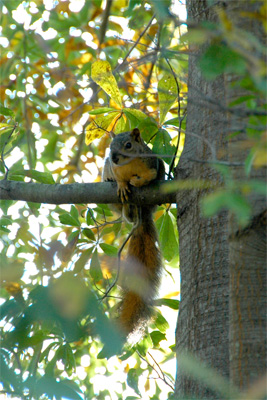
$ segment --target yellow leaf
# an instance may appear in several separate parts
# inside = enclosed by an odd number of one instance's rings
[[[121,133],[125,131],[126,122],[123,115],[121,115],[117,120],[115,125],[114,130],[113,128],[115,134]]]
[[[253,164],[255,168],[259,168],[267,166],[267,153],[266,149],[262,148],[263,149],[257,149],[256,153],[255,151],[255,155],[254,159]]]
[[[87,127],[86,130],[86,136],[85,141],[86,145],[88,145],[93,141],[98,138],[102,137],[105,132],[108,131],[109,126],[110,126],[119,113],[115,112],[116,113],[109,113],[108,115],[99,117],[94,119]]]
[[[8,282],[5,286],[6,291],[10,294],[10,295],[15,296],[22,291],[20,284],[16,282]]]
[[[160,124],[164,122],[165,117],[167,113],[178,96],[177,89],[176,81],[171,73],[166,73],[159,82],[158,85],[159,106],[160,112]]]
[[[114,3],[113,7],[115,7],[117,9],[121,10],[121,8],[123,8],[127,7],[127,1],[125,0],[115,0]]]
[[[94,81],[113,99],[113,101],[121,107],[122,107],[121,95],[120,94],[115,77],[113,76],[110,64],[106,61],[99,60],[92,64],[92,71],[91,76]]]
[[[85,53],[80,56],[82,57],[77,58],[72,61],[72,64],[79,66],[79,65],[88,63],[93,57],[90,53]]]
[[[14,129],[14,125],[12,125],[5,123],[0,123],[0,135],[1,135],[9,131],[13,131],[11,130]]]
[[[149,379],[147,379],[145,385],[145,390],[146,392],[150,390],[150,383]]]
[[[0,129],[8,127],[11,128],[12,128],[14,127],[7,123],[0,123]]]

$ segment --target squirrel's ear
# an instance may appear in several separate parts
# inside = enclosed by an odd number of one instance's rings
[[[133,137],[135,141],[140,142],[141,142],[141,138],[139,129],[138,128],[134,128],[132,132],[131,131],[131,136]]]

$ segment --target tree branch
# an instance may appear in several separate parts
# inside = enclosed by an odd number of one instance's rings
[[[0,180],[0,200],[19,200],[37,203],[62,204],[97,203],[107,204],[120,203],[117,193],[117,184],[114,182],[88,183],[58,184],[51,184],[29,183],[6,180]],[[139,188],[131,187],[130,202],[138,205],[143,204],[153,205],[167,203],[175,203],[175,193],[163,193],[162,187],[167,183],[165,182],[156,181],[149,185]]]

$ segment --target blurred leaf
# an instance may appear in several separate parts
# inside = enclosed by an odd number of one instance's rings
[[[161,298],[156,300],[155,303],[156,306],[166,306],[172,309],[177,310],[179,309],[179,300],[171,299]]]
[[[140,396],[141,396],[141,394],[138,387],[139,375],[137,369],[132,368],[132,369],[129,370],[127,376],[127,382],[130,387]]]
[[[0,114],[7,116],[9,116],[13,118],[15,115],[15,113],[11,110],[10,109],[5,107],[0,104]],[[0,130],[2,125],[3,124],[0,124]]]
[[[26,176],[31,178],[37,181],[38,182],[46,184],[54,184],[55,182],[51,173],[46,172],[42,172],[34,170],[16,170],[18,171],[14,171],[8,176],[11,178],[14,176]]]
[[[154,321],[155,326],[159,329],[160,332],[165,333],[169,326],[169,325],[167,321],[160,312],[157,312],[155,322]]]
[[[90,274],[94,281],[97,282],[103,278],[97,251],[95,250],[92,255],[90,266]]]
[[[153,342],[154,347],[160,346],[159,345],[159,344],[162,340],[166,340],[166,335],[159,331],[154,331],[150,333],[151,338]]]
[[[77,391],[75,391],[72,387],[67,384],[69,380],[65,380],[59,381],[55,378],[47,376],[43,376],[43,377],[39,379],[36,383],[36,395],[40,397],[45,394],[51,399],[55,397],[58,400],[68,399],[73,400],[83,400],[83,397],[80,396]]]
[[[1,375],[0,380],[3,384],[5,388],[13,388],[20,393],[20,389],[21,385],[19,377],[14,371],[13,368],[9,368],[7,364],[6,363],[5,359],[1,353],[0,355],[0,365]]]
[[[245,197],[234,191],[223,190],[219,190],[210,194],[203,198],[202,203],[202,210],[205,217],[211,217],[220,211],[224,209],[228,209],[235,214],[238,220],[241,225],[245,225],[248,221],[250,217],[251,213],[251,207]]]
[[[81,272],[89,260],[94,249],[94,247],[93,246],[88,249],[82,252],[82,254],[80,255],[78,260],[76,261],[73,272],[74,272],[74,274]]]
[[[228,399],[233,398],[237,399],[240,398],[237,389],[233,386],[229,385],[228,379],[224,377],[217,373],[215,369],[209,367],[189,353],[181,352],[178,358],[178,362],[180,366],[181,370],[189,376],[201,382],[211,389],[220,394],[221,397]]]
[[[219,75],[223,73],[230,73],[243,74],[246,69],[246,63],[244,59],[237,53],[232,50],[224,44],[219,44],[215,43],[210,45],[201,57],[199,63],[203,76],[208,79],[213,80]]]
[[[4,133],[12,131],[13,128],[14,130],[14,125],[13,125],[6,123],[0,123],[0,135],[4,134]]]

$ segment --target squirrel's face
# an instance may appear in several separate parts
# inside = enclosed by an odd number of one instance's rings
[[[110,146],[110,156],[113,163],[117,165],[123,165],[128,163],[139,155],[142,151],[143,146],[141,137],[138,129],[135,129],[131,132],[127,132],[116,135],[113,140]]]

